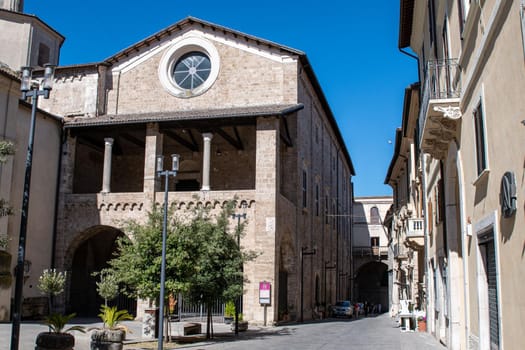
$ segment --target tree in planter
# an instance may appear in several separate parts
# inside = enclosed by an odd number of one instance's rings
[[[97,289],[98,294],[104,299],[104,305],[108,307],[108,301],[114,299],[118,296],[119,290],[118,281],[117,277],[108,270],[103,270],[97,273],[93,273],[94,276],[99,275],[101,279],[96,283]]]
[[[48,297],[49,314],[51,315],[53,312],[53,301],[54,297],[60,294],[64,291],[65,282],[67,277],[67,272],[60,272],[55,269],[45,269],[39,279],[37,287],[42,293],[47,295]]]
[[[54,269],[45,269],[40,277],[37,287],[41,290],[41,292],[48,295],[49,307],[49,313],[44,322],[49,328],[48,332],[39,333],[36,340],[36,350],[44,349],[67,350],[73,349],[75,341],[74,336],[69,332],[74,331],[86,332],[82,326],[73,326],[66,329],[65,326],[71,319],[75,317],[75,314],[65,315],[53,312],[53,305],[52,301],[53,297],[63,292],[66,279],[66,272],[59,272]]]
[[[208,210],[200,208],[195,209],[191,214],[185,213],[184,219],[174,218],[173,212],[169,213],[170,218],[167,229],[166,252],[166,276],[165,283],[166,295],[182,293],[193,296],[195,300],[201,300],[206,304],[208,311],[207,337],[211,337],[211,302],[217,298],[233,299],[242,293],[242,273],[240,268],[244,262],[255,257],[253,253],[242,253],[237,246],[235,235],[229,232],[229,218],[233,210],[233,202],[228,205],[216,216],[212,216]],[[157,301],[160,291],[160,282],[162,215],[162,211],[154,208],[144,225],[131,220],[125,224],[124,231],[129,232],[134,240],[121,239],[117,240],[118,256],[109,262],[109,269],[124,286],[123,292],[128,295]]]
[[[212,304],[218,298],[229,300],[236,300],[242,295],[244,282],[242,268],[243,264],[247,261],[254,260],[256,252],[242,252],[237,243],[237,234],[241,235],[244,228],[244,222],[235,233],[230,232],[229,221],[234,208],[234,202],[229,202],[225,207],[216,217],[212,218],[206,210],[202,209],[198,211],[196,217],[186,228],[185,232],[201,243],[195,255],[195,268],[198,272],[190,276],[190,293],[195,298],[200,297],[206,306],[208,312],[206,337],[211,338],[213,333],[212,326]]]

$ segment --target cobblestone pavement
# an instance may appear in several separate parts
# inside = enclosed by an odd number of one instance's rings
[[[342,319],[330,319],[317,322],[306,322],[302,324],[292,323],[276,327],[263,327],[251,326],[247,332],[241,332],[237,338],[232,333],[228,326],[220,323],[213,325],[216,337],[213,341],[205,341],[183,345],[179,347],[193,350],[216,349],[222,349],[277,350],[281,349],[322,350],[354,349],[359,350],[370,349],[395,350],[446,349],[428,333],[416,332],[402,332],[395,322],[386,313],[380,316],[346,320]],[[20,350],[34,350],[36,335],[40,332],[47,331],[47,327],[34,323],[23,323],[21,329]],[[141,339],[141,323],[136,321],[123,322],[133,331],[127,338],[129,343],[125,349],[142,349],[137,345],[132,344]],[[0,324],[0,350],[10,350],[11,324]],[[75,332],[76,343],[75,350],[89,350],[89,335]],[[102,324],[88,320],[76,320],[75,324],[91,327],[100,327]],[[173,323],[173,335],[179,334],[181,324]]]

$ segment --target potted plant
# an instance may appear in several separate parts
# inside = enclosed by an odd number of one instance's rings
[[[75,342],[74,336],[69,332],[76,331],[85,332],[84,327],[80,326],[73,326],[65,329],[66,324],[75,317],[74,313],[67,315],[63,315],[59,313],[53,313],[53,307],[52,298],[57,295],[63,292],[66,278],[66,273],[59,272],[54,269],[49,270],[44,270],[42,275],[39,277],[38,288],[49,297],[49,316],[45,317],[44,324],[49,327],[49,331],[38,334],[36,341],[36,350],[47,350],[51,349],[58,350],[72,350]]]
[[[248,321],[243,320],[243,314],[239,313],[238,316],[238,330],[241,331],[246,331],[248,328]],[[233,321],[230,326],[231,330],[234,331],[235,331],[235,322]]]
[[[224,323],[226,324],[230,324],[233,322],[235,314],[235,306],[234,302],[230,300],[226,303],[224,313]]]
[[[426,317],[424,316],[419,316],[418,318],[417,316],[418,330],[421,332],[426,332]]]
[[[65,326],[71,319],[75,317],[75,314],[65,315],[55,313],[46,317],[44,323],[49,327],[49,331],[39,333],[36,340],[36,350],[72,350],[75,343],[75,337],[69,332],[74,331],[86,332],[82,326],[73,326],[66,329]]]
[[[92,328],[93,331],[91,335],[91,350],[119,350],[123,349],[123,340],[125,339],[126,331],[130,331],[123,325],[118,323],[125,320],[132,320],[133,316],[129,314],[127,310],[117,310],[116,306],[101,305],[101,313],[98,315],[103,322],[103,328]]]
[[[64,291],[64,287],[67,276],[67,272],[60,272],[54,269],[45,269],[39,279],[37,287],[42,293],[47,295],[48,299],[49,315],[53,315],[53,298],[58,295]]]

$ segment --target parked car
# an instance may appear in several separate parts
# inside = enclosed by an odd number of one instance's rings
[[[332,311],[332,315],[335,317],[340,317],[338,316],[347,317],[352,317],[353,313],[353,303],[350,301],[347,300],[343,301],[337,301],[335,305],[333,306]]]

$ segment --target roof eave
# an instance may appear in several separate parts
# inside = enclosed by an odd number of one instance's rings
[[[414,6],[415,0],[400,0],[400,10],[399,31],[398,48],[401,49],[409,47],[411,39],[413,18],[414,12]]]

